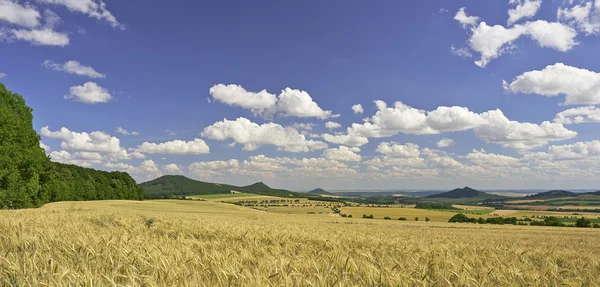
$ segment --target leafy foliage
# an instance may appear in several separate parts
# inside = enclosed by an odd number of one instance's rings
[[[143,191],[127,173],[98,171],[87,168],[51,162],[40,146],[40,138],[33,128],[33,121],[32,109],[26,105],[25,101],[21,96],[6,89],[4,85],[0,84],[0,209],[12,209],[36,207],[48,202],[70,200],[125,199],[143,199]]]

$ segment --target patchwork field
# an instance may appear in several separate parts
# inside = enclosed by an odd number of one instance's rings
[[[0,211],[0,286],[599,286],[600,267],[598,238],[600,230],[527,226],[456,224],[437,222],[392,221],[324,216],[275,214],[229,204],[207,201],[138,201],[65,202],[49,204],[40,209]],[[350,208],[359,214],[365,211]],[[422,211],[406,208],[412,212]]]

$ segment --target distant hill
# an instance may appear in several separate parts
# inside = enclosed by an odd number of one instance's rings
[[[143,188],[145,193],[149,195],[158,196],[206,195],[211,194],[223,194],[235,191],[282,197],[293,197],[302,196],[298,193],[279,189],[273,189],[262,182],[255,183],[251,185],[241,187],[237,186],[199,181],[191,179],[181,175],[166,175],[150,181],[142,183],[139,186]]]
[[[465,187],[463,188],[459,188],[446,192],[427,196],[427,198],[465,198],[476,197],[482,195],[486,195],[486,193],[473,189],[469,187]]]
[[[313,190],[308,192],[309,194],[324,195],[333,195],[335,194],[326,191],[320,188],[317,188]]]
[[[463,188],[459,188],[446,192],[427,196],[426,198],[448,198],[452,199],[469,198],[504,198],[504,196],[497,195],[493,194],[490,194],[473,189],[469,187],[465,187]]]
[[[567,197],[571,197],[578,196],[579,194],[572,192],[561,190],[550,190],[552,191],[543,192],[528,196],[526,197],[529,199],[545,199],[554,198]]]

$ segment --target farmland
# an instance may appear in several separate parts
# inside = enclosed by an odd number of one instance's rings
[[[600,250],[596,242],[600,230],[525,226],[499,226],[429,222],[371,220],[300,214],[273,214],[235,205],[209,201],[160,200],[139,202],[129,201],[66,202],[49,204],[39,209],[0,212],[0,285],[17,286],[82,286],[142,285],[157,286],[349,286],[357,285],[377,286],[482,286],[517,285],[540,286],[575,285],[597,286],[600,264],[596,256]]]

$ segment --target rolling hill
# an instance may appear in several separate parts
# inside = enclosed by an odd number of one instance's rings
[[[230,193],[232,190],[235,191],[282,197],[302,197],[302,194],[286,190],[271,188],[262,182],[255,183],[251,185],[241,187],[237,186],[199,181],[191,179],[181,175],[167,175],[138,185],[144,189],[145,194],[152,196],[171,196],[194,195],[223,194]]]
[[[427,196],[426,198],[447,198],[451,199],[468,198],[503,198],[503,196],[496,195],[483,192],[473,189],[469,187],[465,187],[463,188],[459,188],[446,192]]]
[[[571,197],[575,197],[579,195],[577,193],[561,190],[550,190],[552,191],[543,192],[532,195],[525,197],[528,199],[549,199],[554,198]]]
[[[309,194],[322,195],[333,195],[335,194],[326,191],[320,188],[317,188],[308,192]]]

